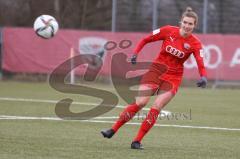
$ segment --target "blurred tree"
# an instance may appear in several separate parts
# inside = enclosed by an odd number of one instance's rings
[[[43,14],[48,14],[53,16],[57,19],[59,23],[61,28],[74,28],[104,30],[110,30],[111,26],[111,6],[112,0],[0,0],[0,26],[27,26],[31,27],[36,17]]]
[[[48,14],[54,16],[58,21],[61,28],[72,28],[88,30],[111,30],[112,0],[0,0],[0,26],[16,26],[31,27],[36,17],[42,14]],[[152,0],[117,0],[117,14],[116,31],[148,31],[152,29],[152,15],[153,5]],[[240,33],[240,27],[238,27],[240,20],[239,14],[240,0],[208,0],[208,33]],[[203,0],[199,1],[189,0],[158,0],[158,25],[161,26],[168,24],[177,25],[183,11],[185,10],[187,6],[191,6],[199,15],[199,24],[196,30],[198,32],[202,32],[202,22]]]

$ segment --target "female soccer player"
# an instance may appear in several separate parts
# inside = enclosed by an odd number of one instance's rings
[[[141,142],[143,138],[146,134],[152,127],[156,121],[160,111],[175,95],[181,82],[183,74],[184,63],[192,53],[196,60],[201,78],[197,83],[197,86],[200,87],[205,88],[207,83],[206,72],[203,61],[203,52],[201,43],[192,33],[198,22],[198,17],[196,13],[188,6],[186,10],[182,15],[179,27],[171,26],[165,26],[155,30],[148,36],[142,39],[135,49],[134,54],[131,59],[131,63],[134,64],[137,62],[137,56],[145,44],[156,41],[162,40],[162,44],[159,55],[155,60],[151,66],[149,70],[143,77],[139,88],[139,92],[146,90],[150,90],[147,95],[145,92],[144,96],[138,96],[135,103],[128,105],[120,115],[118,120],[113,124],[112,128],[101,132],[104,137],[110,138],[117,132],[120,127],[133,118],[133,116],[147,104],[151,96],[159,90],[165,90],[165,92],[157,95],[155,100],[140,128],[136,136],[132,142],[131,147],[133,149],[143,149]],[[166,71],[161,71],[166,69]]]

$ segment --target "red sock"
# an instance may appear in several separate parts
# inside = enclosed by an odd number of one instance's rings
[[[159,111],[157,109],[153,108],[151,108],[147,115],[147,116],[143,122],[142,123],[137,135],[134,140],[135,141],[139,141],[140,143],[142,139],[146,134],[152,127],[155,123],[158,117],[159,113]]]
[[[132,119],[135,115],[140,109],[140,108],[137,104],[133,103],[135,104],[128,105],[120,115],[119,118],[112,127],[112,128],[116,133],[118,129],[127,122]]]

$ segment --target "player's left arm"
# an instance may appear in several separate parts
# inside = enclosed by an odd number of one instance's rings
[[[201,77],[199,81],[197,82],[197,86],[200,87],[205,88],[207,84],[207,75],[206,70],[203,59],[204,57],[204,51],[201,44],[198,44],[195,48],[193,53],[197,63],[199,73]]]

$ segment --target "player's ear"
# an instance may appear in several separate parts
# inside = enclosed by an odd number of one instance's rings
[[[177,22],[179,23],[179,27],[181,27],[182,21]]]
[[[198,29],[198,26],[195,22],[194,25],[194,29]]]

